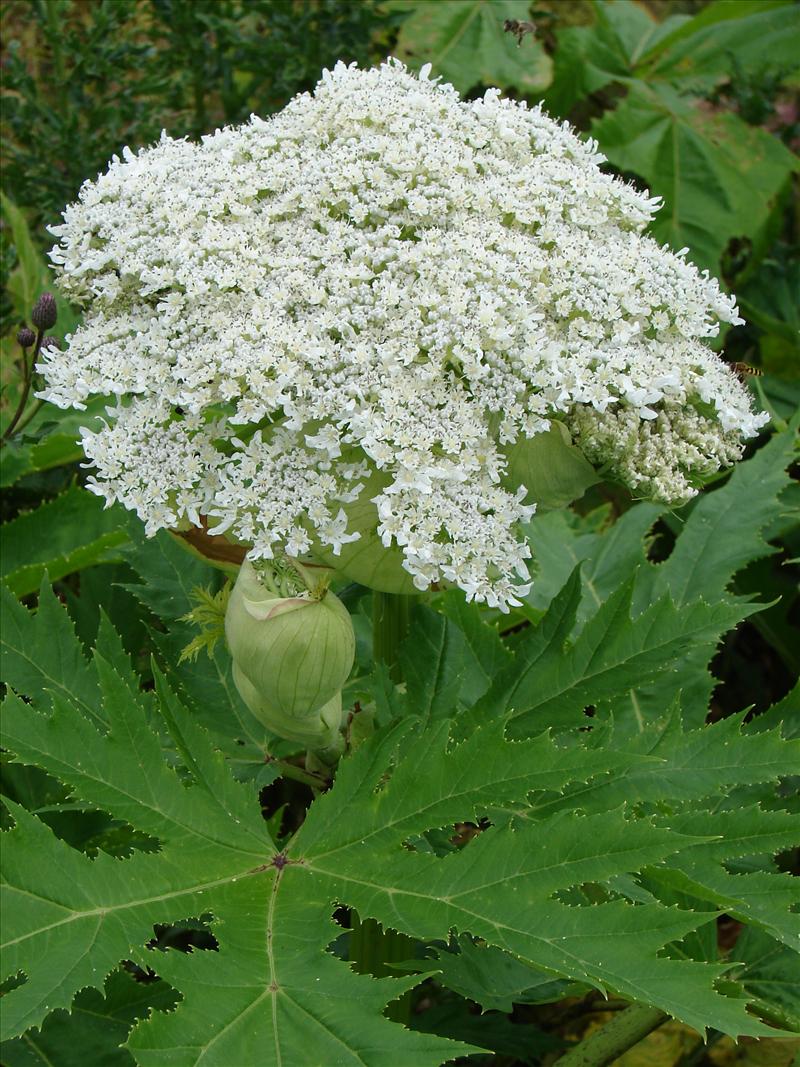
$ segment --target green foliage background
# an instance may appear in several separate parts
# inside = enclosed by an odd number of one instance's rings
[[[134,519],[83,491],[77,431],[103,409],[66,413],[31,403],[23,427],[1,451],[4,714],[10,905],[25,944],[7,949],[4,1065],[147,1064],[396,1063],[550,1063],[596,1012],[598,991],[658,1005],[698,1030],[760,1036],[800,1029],[796,944],[796,737],[800,728],[797,578],[799,485],[790,479],[800,401],[800,211],[798,205],[800,6],[787,0],[642,1],[611,0],[9,0],[3,10],[3,159],[0,431],[7,425],[21,389],[16,333],[40,293],[50,288],[46,226],[115,152],[169,134],[192,137],[281,107],[337,59],[370,63],[394,53],[416,67],[426,62],[469,97],[492,85],[546,107],[597,140],[612,169],[664,198],[652,231],[735,290],[748,323],[718,339],[722,357],[761,368],[751,387],[774,420],[740,467],[679,513],[633,500],[611,485],[591,489],[575,509],[536,516],[530,528],[537,580],[524,607],[502,621],[450,591],[418,605],[402,656],[403,690],[372,662],[366,591],[343,588],[359,637],[358,665],[344,695],[352,707],[374,708],[374,723],[356,715],[335,787],[324,795],[291,746],[267,736],[236,695],[224,647],[189,664],[178,657],[197,632],[185,621],[195,587],[220,588],[220,574],[163,535],[147,542]],[[346,967],[348,907],[413,937],[403,977],[355,975]],[[383,1019],[383,1005],[422,981],[411,1031]],[[288,991],[271,1015],[250,1013],[276,972]],[[716,936],[718,912],[747,927],[732,949]],[[78,314],[61,302],[57,331],[63,338]],[[519,41],[503,29],[504,19],[532,24]],[[278,849],[297,862],[279,870],[268,862]],[[452,831],[467,824],[482,831],[470,842]],[[529,934],[543,920],[550,939]]]

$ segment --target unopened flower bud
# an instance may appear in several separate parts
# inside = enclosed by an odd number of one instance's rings
[[[49,293],[43,293],[35,304],[31,314],[31,319],[34,325],[39,329],[48,329],[55,325],[57,318],[57,307],[55,299],[53,295]]]
[[[17,342],[24,350],[30,347],[35,343],[36,337],[35,333],[28,327],[22,327],[17,334]]]
[[[60,340],[52,335],[48,335],[43,338],[41,345],[41,349],[43,350],[50,347],[54,347],[60,350],[61,346]]]
[[[285,737],[287,731],[277,728],[280,719],[302,720],[318,717],[317,713],[337,697],[351,670],[355,652],[354,631],[348,611],[333,593],[327,590],[321,598],[276,595],[262,583],[253,565],[245,560],[231,595],[225,618],[226,637],[236,669],[235,678],[243,676],[249,684],[237,684],[243,699],[268,727]]]
[[[337,693],[330,701],[310,714],[300,717],[285,715],[269,704],[244,673],[233,660],[232,679],[245,704],[257,719],[272,733],[284,739],[303,745],[321,758],[323,763],[329,764],[337,762],[343,747],[343,738],[341,732],[343,714],[341,692]]]

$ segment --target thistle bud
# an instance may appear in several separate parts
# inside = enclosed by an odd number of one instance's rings
[[[24,350],[30,347],[35,343],[36,335],[29,327],[22,327],[17,334],[17,342]]]
[[[61,346],[61,343],[59,339],[51,335],[48,335],[43,338],[41,345],[41,349],[43,350],[50,347],[54,347],[60,350]]]
[[[34,325],[39,329],[44,330],[49,329],[55,325],[57,318],[57,307],[55,299],[53,295],[49,293],[43,293],[39,298],[34,306],[31,315],[31,319]]]
[[[304,729],[319,719],[321,710],[338,696],[351,670],[355,653],[355,637],[349,613],[333,593],[326,591],[317,600],[306,593],[296,596],[282,596],[269,589],[260,579],[251,563],[244,561],[230,598],[225,619],[226,638],[234,662],[237,687],[248,706],[263,722],[282,736],[288,736],[287,729]],[[284,728],[279,730],[273,723],[281,723]]]

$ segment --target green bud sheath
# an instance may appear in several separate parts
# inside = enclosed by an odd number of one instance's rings
[[[343,747],[343,739],[340,732],[342,721],[342,709],[341,692],[337,693],[330,701],[306,716],[289,716],[271,706],[233,661],[233,680],[244,702],[257,719],[272,733],[287,740],[296,742],[321,755],[324,762],[335,762]],[[330,753],[331,759],[326,761],[323,756]]]
[[[402,566],[403,556],[401,548],[395,544],[386,549],[377,533],[378,515],[376,506],[372,501],[391,480],[388,476],[377,470],[368,478],[356,502],[342,505],[348,520],[348,531],[360,533],[359,540],[342,545],[339,555],[334,555],[331,546],[315,544],[313,554],[316,559],[353,581],[379,592],[399,594],[415,594],[419,592],[414,585],[412,577]]]
[[[271,712],[292,720],[306,718],[326,705],[339,693],[351,670],[355,653],[355,639],[349,613],[333,593],[327,590],[319,600],[304,596],[280,597],[266,588],[249,562],[244,562],[230,597],[225,620],[226,637],[238,675],[245,678],[257,695],[239,690],[247,703],[270,708]]]
[[[600,480],[596,472],[580,450],[572,444],[569,432],[561,422],[553,421],[549,430],[531,438],[521,437],[504,451],[509,463],[503,483],[512,490],[523,484],[527,488],[526,503],[536,502],[538,510],[548,510],[566,506],[583,495],[588,488]]]

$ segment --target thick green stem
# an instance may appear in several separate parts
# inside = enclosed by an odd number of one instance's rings
[[[317,792],[324,788],[328,785],[328,781],[322,775],[302,769],[286,761],[274,758],[270,758],[269,762],[276,766],[279,770],[281,776],[294,780],[309,786]]]
[[[401,672],[398,655],[400,646],[409,630],[412,605],[416,598],[412,596],[373,592],[373,651],[374,661],[386,664],[393,680],[397,682],[401,680]]]
[[[361,920],[353,911],[349,954],[355,970],[360,973],[370,973],[378,977],[394,973],[387,964],[400,962],[413,956],[414,943],[411,938],[392,930],[385,930],[372,919]],[[399,681],[401,674],[398,655],[400,646],[408,631],[414,597],[373,592],[373,653],[375,662],[386,663],[393,681]],[[394,1021],[408,1024],[411,1013],[410,994],[405,994],[387,1007],[386,1015]]]
[[[668,1017],[663,1011],[641,1004],[633,1004],[627,1008],[560,1058],[554,1067],[606,1067],[663,1023]]]

